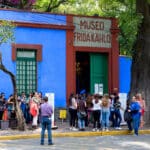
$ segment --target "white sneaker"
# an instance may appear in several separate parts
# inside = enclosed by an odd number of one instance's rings
[[[105,131],[105,128],[102,128],[102,131]]]
[[[109,131],[109,129],[107,128],[104,130]]]
[[[70,127],[69,130],[72,130],[74,128]]]
[[[94,128],[91,130],[95,132],[96,130],[96,128]]]
[[[121,130],[123,128],[119,127],[118,126],[118,130]]]
[[[72,129],[73,131],[77,131],[78,129],[77,130],[74,126]]]
[[[118,130],[118,127],[115,127],[116,130]]]

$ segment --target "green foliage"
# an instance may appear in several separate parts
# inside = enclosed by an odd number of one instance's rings
[[[53,9],[52,12],[61,13],[71,14],[84,15],[94,16],[95,14],[100,16],[111,17],[115,17],[118,19],[119,23],[120,33],[119,38],[120,50],[120,54],[125,55],[132,55],[133,47],[134,46],[138,30],[139,25],[141,22],[142,18],[143,17],[136,13],[136,0],[67,0],[66,2]],[[42,9],[43,8],[47,8],[50,3],[50,0],[45,0],[41,1],[39,0],[38,2]],[[52,5],[55,5],[60,0],[54,0]]]
[[[47,12],[60,13],[72,14],[83,15],[87,15],[92,16],[96,15],[108,17],[115,17],[118,19],[119,23],[120,33],[119,38],[120,50],[120,54],[127,55],[132,55],[133,48],[135,43],[139,25],[140,24],[142,20],[142,16],[136,13],[136,0],[36,0],[36,3],[32,3],[34,7],[35,10]],[[21,2],[26,2],[31,0],[24,0]],[[23,3],[21,3],[25,5],[27,4]],[[150,2],[150,0],[146,1]]]
[[[40,11],[51,12],[58,12],[58,7],[60,7],[60,5],[65,4],[67,4],[73,0],[44,0],[40,1],[42,0],[37,0],[34,6],[34,8]]]
[[[98,4],[98,0],[74,0],[70,1],[67,5],[61,5],[58,9],[59,12],[69,14],[67,13],[82,15],[89,15],[91,16],[95,14],[98,14],[99,10]]]
[[[14,32],[14,27],[15,27],[11,22],[7,21],[1,21],[0,24],[0,45],[3,43],[8,43],[6,42],[14,41],[14,33],[13,30]]]
[[[119,38],[120,50],[120,54],[125,55],[127,55],[132,56],[133,48],[135,43],[138,30],[138,28],[142,20],[142,16],[136,13],[136,0],[101,0],[101,1],[99,4],[102,10],[103,17],[104,16],[110,16],[118,18],[119,22],[120,33]]]

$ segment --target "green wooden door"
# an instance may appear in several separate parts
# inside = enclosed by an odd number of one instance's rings
[[[26,94],[30,94],[32,92],[36,91],[37,87],[37,73],[36,58],[36,54],[34,50],[33,51],[29,50],[31,51],[23,50],[17,50],[17,63],[16,61],[17,67],[16,78],[17,84],[17,88],[18,94],[22,94],[20,93],[25,92]]]
[[[91,53],[90,54],[90,91],[93,95],[93,93],[97,93],[101,94],[108,93],[108,56],[107,54]]]

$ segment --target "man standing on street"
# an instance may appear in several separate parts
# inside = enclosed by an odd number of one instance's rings
[[[51,125],[52,122],[50,121],[52,121],[51,118],[53,112],[53,108],[52,107],[48,102],[48,97],[47,96],[43,97],[43,99],[44,102],[41,106],[41,128],[42,126],[41,135],[41,145],[44,145],[44,141],[45,131],[47,128],[48,136],[48,145],[53,145],[52,140]]]

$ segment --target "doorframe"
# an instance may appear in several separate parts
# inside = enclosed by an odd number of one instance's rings
[[[114,89],[119,91],[119,49],[118,36],[119,32],[118,23],[116,19],[114,18],[110,18],[111,22],[112,22],[111,29],[111,33],[112,37],[111,42],[111,48],[105,48],[99,47],[101,48],[87,47],[81,47],[73,46],[74,36],[73,30],[67,30],[66,37],[66,102],[68,106],[69,101],[69,97],[71,93],[75,93],[76,91],[76,52],[88,52],[93,53],[91,52],[98,53],[106,53],[108,56],[108,91],[109,93],[113,92]],[[68,26],[71,22],[73,26],[73,15],[68,15],[67,18],[67,22]]]

